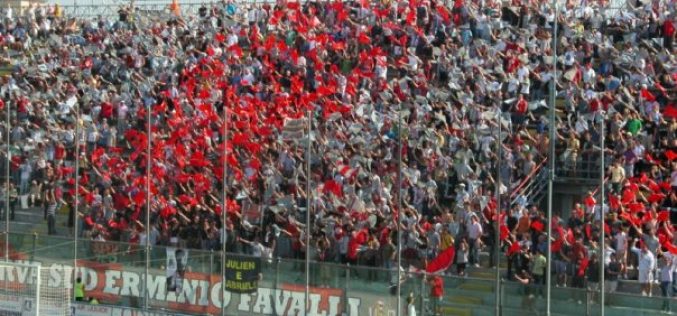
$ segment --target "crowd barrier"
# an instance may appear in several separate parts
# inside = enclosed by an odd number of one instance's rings
[[[318,316],[341,315],[396,315],[397,299],[391,285],[397,279],[395,270],[317,262],[310,263],[309,306],[305,307],[305,262],[291,259],[262,260],[258,288],[253,294],[222,293],[221,253],[209,251],[188,250],[187,270],[181,291],[169,291],[167,287],[167,247],[155,247],[151,249],[151,263],[147,279],[145,269],[145,248],[125,243],[79,240],[76,253],[73,240],[62,237],[9,233],[10,260],[38,262],[56,273],[65,267],[77,264],[76,274],[82,277],[87,296],[96,298],[101,305],[74,304],[75,315],[220,315],[222,305],[226,315],[311,315]],[[433,308],[442,315],[494,315],[496,307],[494,280],[442,275],[445,291],[444,299],[438,303],[429,298],[430,288],[424,272],[406,271],[402,280],[402,303],[410,295],[414,296],[419,315],[433,315]],[[499,289],[501,297],[499,309],[503,315],[537,315],[545,307],[545,288],[537,285],[524,285],[503,280]],[[553,287],[551,294],[553,315],[595,315],[598,311],[599,292],[583,289]],[[615,293],[606,295],[607,313],[614,315],[659,315],[663,305],[674,303],[661,297],[642,297]],[[27,282],[25,275],[19,272],[0,271],[0,282]],[[48,286],[72,288],[71,280],[62,280],[56,277],[48,280]],[[144,312],[132,312],[135,308]]]

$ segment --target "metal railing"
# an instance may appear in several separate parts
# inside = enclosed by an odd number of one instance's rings
[[[601,165],[600,156],[596,154],[591,154],[586,158],[579,154],[575,162],[570,160],[564,161],[556,168],[556,177],[564,181],[569,180],[595,180],[595,181],[599,180],[602,170],[600,170]],[[605,160],[605,165],[608,165],[613,157],[606,156]]]
[[[89,296],[95,297],[104,305],[143,308],[143,291],[149,290],[139,285],[137,277],[143,274],[142,269],[145,248],[134,244],[104,241],[79,240],[77,257],[80,274],[84,276]],[[371,306],[382,304],[386,310],[393,310],[396,305],[396,296],[387,294],[392,286],[396,270],[376,267],[356,266],[314,261],[310,266],[310,285],[314,293],[334,293],[340,297],[343,306],[348,308],[347,300],[359,298],[358,315],[369,314]],[[486,315],[482,311],[493,311],[495,283],[492,279],[452,276],[449,272],[441,276],[445,293],[442,301],[430,297],[430,285],[427,281],[428,275],[424,271],[408,270],[401,281],[403,297],[413,295],[419,315],[448,314]],[[60,237],[10,233],[9,238],[12,260],[35,261],[54,268],[61,264],[73,263],[73,239]],[[305,286],[303,261],[289,258],[262,260],[259,287],[266,293],[271,290],[294,291]],[[502,280],[500,290],[502,315],[532,315],[543,309],[545,303],[543,298],[544,286],[536,284],[524,284]],[[564,315],[588,315],[597,309],[599,292],[582,288],[552,288],[553,313]],[[221,257],[218,251],[189,250],[185,284],[205,282],[202,287],[212,286],[221,279]],[[628,294],[615,293],[607,294],[608,310],[615,315],[655,315],[666,305],[675,304],[665,297],[644,297]],[[188,298],[184,301],[166,299],[169,292],[163,291],[161,296],[155,288],[148,305],[151,309],[178,313],[215,314],[219,309],[211,305],[211,297],[192,301]],[[156,282],[164,278],[167,265],[167,247],[154,245],[149,280]],[[230,315],[260,315],[252,309],[244,312],[239,308],[243,298],[231,292]],[[89,278],[96,278],[98,282],[91,283]],[[278,315],[285,314],[277,310]]]
[[[513,191],[510,196],[511,201],[511,205],[517,204],[520,199],[526,199],[528,203],[532,203],[538,199],[533,195],[542,193],[543,187],[548,183],[544,183],[544,179],[547,180],[547,168],[545,167],[548,160],[547,157],[533,169],[520,183]]]

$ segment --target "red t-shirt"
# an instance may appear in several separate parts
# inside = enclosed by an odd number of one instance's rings
[[[286,230],[292,235],[292,249],[295,251],[300,251],[302,247],[301,248],[301,243],[299,239],[300,235],[300,232],[297,227],[291,224],[287,224]]]
[[[575,244],[573,247],[572,251],[574,256],[574,259],[577,261],[587,257],[587,255],[585,247],[578,244]]]
[[[527,112],[528,106],[528,101],[527,103],[526,99],[523,99],[519,101],[518,101],[516,105],[516,112],[520,114],[524,114]]]
[[[100,117],[103,118],[109,119],[112,117],[113,113],[113,106],[111,103],[107,102],[103,102],[101,105]]]
[[[673,36],[675,31],[675,27],[672,21],[670,20],[666,20],[663,25],[663,32],[664,36],[669,37]]]
[[[62,160],[65,156],[65,149],[63,145],[59,144],[55,147],[55,151],[54,156],[55,160]]]
[[[441,298],[444,294],[443,280],[439,276],[435,276],[432,280],[431,295],[432,297],[437,298]]]

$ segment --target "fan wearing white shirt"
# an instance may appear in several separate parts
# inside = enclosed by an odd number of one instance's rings
[[[613,238],[614,240],[614,244],[617,256],[622,265],[625,266],[627,262],[627,240],[628,242],[627,234],[622,227],[614,236]],[[627,274],[623,277],[627,278]]]
[[[674,261],[676,260],[675,256],[668,252],[662,257],[660,261],[661,262],[660,275],[659,273],[660,286],[662,294],[666,299],[663,303],[663,311],[670,312],[670,299],[674,294],[672,291],[672,286],[675,269]]]
[[[468,234],[470,250],[469,252],[470,254],[469,262],[476,267],[479,267],[479,252],[481,244],[481,237],[483,233],[483,229],[481,224],[478,219],[477,215],[473,214],[471,217],[471,221],[468,227]]]
[[[257,257],[264,259],[272,259],[272,251],[270,248],[266,247],[261,243],[260,244],[260,239],[257,235],[252,242],[245,239],[238,237],[238,240],[250,246],[252,252],[252,256]]]
[[[653,254],[643,242],[640,245],[640,249],[636,248],[634,245],[638,240],[634,239],[632,244],[634,246],[630,249],[638,256],[638,280],[641,285],[642,289],[642,296],[651,296],[651,290],[653,279],[653,270],[655,266],[656,260]]]

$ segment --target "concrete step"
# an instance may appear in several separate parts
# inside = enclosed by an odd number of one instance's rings
[[[457,316],[475,316],[478,314],[473,313],[473,310],[469,308],[451,305],[452,306],[448,306],[445,304],[446,305],[440,307],[438,312],[442,315]]]

